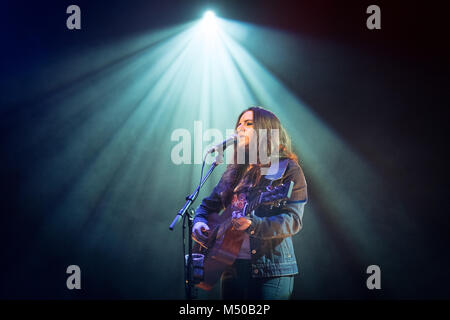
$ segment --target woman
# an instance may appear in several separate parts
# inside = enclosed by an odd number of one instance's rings
[[[228,165],[222,177],[210,196],[204,198],[196,211],[193,229],[193,237],[198,241],[206,241],[209,229],[208,222],[208,215],[222,210],[231,206],[233,228],[242,231],[244,235],[241,248],[234,263],[223,272],[221,279],[221,295],[223,299],[289,299],[293,290],[293,276],[298,273],[298,269],[291,236],[301,230],[304,206],[307,200],[307,190],[305,178],[296,156],[292,151],[289,137],[276,116],[271,112],[260,107],[250,107],[241,113],[236,124],[235,129],[239,138],[234,153],[234,163]],[[288,181],[294,181],[293,193],[287,203],[279,207],[269,206],[260,206],[248,216],[242,216],[242,209],[246,202],[268,186],[275,186]],[[268,150],[279,157],[270,163],[263,163],[261,153]],[[251,154],[252,145],[258,148],[256,161],[249,161],[256,156]],[[238,161],[240,150],[245,156],[245,163]],[[266,137],[262,136],[265,131]]]

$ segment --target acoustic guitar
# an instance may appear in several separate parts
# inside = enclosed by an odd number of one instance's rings
[[[211,290],[227,266],[232,265],[240,251],[245,235],[245,231],[236,230],[233,226],[232,219],[232,206],[228,206],[221,214],[213,213],[208,215],[208,225],[209,229],[206,242],[201,242],[193,236],[192,237],[195,242],[193,248],[193,253],[201,254],[204,256],[203,261],[203,272],[194,272],[194,279],[196,286],[204,290]],[[291,181],[275,187],[266,187],[264,191],[260,191],[251,199],[246,202],[242,210],[242,215],[247,216],[260,206],[265,205],[278,207],[285,204],[291,195],[294,184],[295,182]]]

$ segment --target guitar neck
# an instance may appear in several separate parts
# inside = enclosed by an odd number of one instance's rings
[[[254,210],[258,208],[262,203],[261,202],[262,194],[259,194],[259,195],[247,203],[244,214],[247,216],[248,215]]]
[[[248,201],[246,206],[244,209],[244,214],[249,215],[252,211],[256,209],[261,205],[266,202],[278,202],[289,199],[293,190],[294,182],[290,181],[277,187],[273,190],[265,192],[261,192],[250,201]]]

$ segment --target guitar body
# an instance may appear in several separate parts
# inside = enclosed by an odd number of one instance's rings
[[[240,251],[244,237],[244,231],[240,231],[236,230],[231,227],[231,210],[226,210],[221,214],[213,213],[208,216],[208,225],[211,229],[208,233],[208,239],[204,245],[208,248],[205,248],[196,242],[193,247],[193,252],[204,254],[204,276],[201,282],[195,286],[205,290],[211,290],[222,274],[226,267],[232,265]]]

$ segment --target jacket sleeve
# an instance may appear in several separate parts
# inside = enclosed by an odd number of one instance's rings
[[[291,197],[283,207],[279,208],[273,208],[280,213],[264,217],[260,217],[254,213],[250,215],[251,225],[246,231],[251,237],[262,239],[266,239],[283,238],[291,236],[297,233],[301,230],[304,207],[307,201],[307,187],[305,178],[301,167],[293,161],[289,161],[289,164],[285,174],[282,179],[283,183],[291,181],[294,181],[294,185]]]
[[[219,192],[222,180],[222,178],[216,186],[215,186],[213,190],[209,196],[204,198],[201,203],[197,208],[195,212],[196,213],[193,221],[193,225],[198,222],[203,222],[207,224],[207,218],[210,213],[218,213],[224,208]]]

